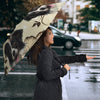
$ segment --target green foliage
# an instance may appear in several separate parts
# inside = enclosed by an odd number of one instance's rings
[[[98,10],[96,8],[92,7],[93,8],[85,8],[81,10],[80,11],[80,16],[81,16],[85,17],[82,19],[93,20],[99,20],[100,19],[98,14]]]
[[[91,4],[95,5],[97,9],[99,9],[100,11],[100,0],[91,0]]]
[[[90,8],[85,8],[80,10],[80,16],[84,18],[81,19],[82,24],[83,24],[88,27],[88,22],[89,20],[100,20],[100,0],[88,0],[88,1],[91,1],[91,3],[90,4],[94,6]],[[87,1],[87,0],[86,0]]]

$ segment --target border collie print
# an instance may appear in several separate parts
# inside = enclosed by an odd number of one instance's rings
[[[16,26],[12,34],[9,39],[7,39],[3,46],[3,50],[4,64],[5,75],[9,74],[8,73],[12,68],[13,67],[24,57],[27,52],[34,44],[39,38],[42,34],[48,27],[53,20],[57,13],[60,9],[62,5],[62,3],[55,3],[57,4],[46,5],[40,6],[31,10],[25,18],[17,25]]]

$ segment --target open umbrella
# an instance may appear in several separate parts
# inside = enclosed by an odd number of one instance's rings
[[[23,59],[25,55],[34,44],[39,38],[42,34],[48,27],[53,20],[59,10],[60,10],[63,3],[54,3],[56,4],[44,5],[40,6],[36,8],[33,8],[21,22],[17,25],[16,26],[14,30],[9,39],[5,40],[7,41],[3,44],[3,49],[4,65],[5,75],[7,75],[10,70],[22,59]]]

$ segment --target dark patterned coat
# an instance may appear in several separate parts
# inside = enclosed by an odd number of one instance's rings
[[[41,52],[38,57],[37,73],[37,78],[38,78],[34,94],[34,99],[32,100],[62,100],[62,88],[61,84],[60,77],[63,77],[66,73],[67,75],[67,70],[64,68],[62,67],[61,69],[61,65],[64,64],[72,63],[77,62],[82,62],[86,61],[86,57],[85,55],[69,56],[70,57],[66,56],[58,56],[55,51],[54,51],[48,47],[45,46]]]

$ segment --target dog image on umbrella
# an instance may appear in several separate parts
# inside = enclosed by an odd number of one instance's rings
[[[5,43],[3,45],[3,53],[4,63],[4,67],[5,75],[7,75],[10,70],[22,59],[23,59],[25,55],[29,50],[35,43],[46,29],[48,28],[50,24],[53,20],[63,4],[64,3],[54,3],[56,4],[44,5],[40,6],[32,9],[22,21],[18,24],[16,26],[9,39],[7,39]]]

